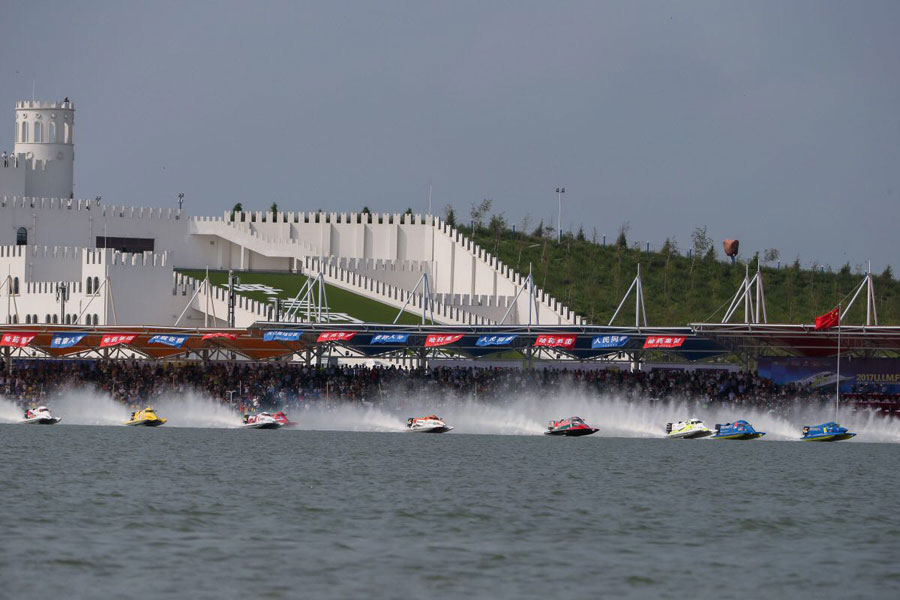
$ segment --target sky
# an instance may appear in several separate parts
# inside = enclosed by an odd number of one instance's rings
[[[564,185],[562,228],[612,240],[627,222],[629,240],[657,248],[669,237],[686,250],[696,227],[706,226],[721,254],[721,239],[738,238],[744,258],[767,248],[778,248],[783,262],[861,267],[869,260],[878,273],[888,264],[900,269],[900,35],[900,2],[783,1],[725,2],[626,1],[282,2],[53,2],[0,0],[0,118],[0,146],[13,147],[14,102],[19,99],[74,100],[76,107],[76,197],[102,196],[105,203],[173,207],[181,191],[190,214],[217,215],[239,202],[251,209],[356,211],[367,205],[373,212],[428,212],[429,188],[435,215],[452,204],[460,221],[468,221],[472,205],[485,198],[517,228],[556,223],[556,187]]]

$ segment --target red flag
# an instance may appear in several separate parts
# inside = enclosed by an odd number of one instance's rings
[[[338,342],[349,341],[355,336],[355,332],[331,331],[333,332],[324,332],[320,333],[317,339],[317,343],[330,342]]]
[[[9,333],[7,334],[3,334],[0,338],[0,346],[15,347],[27,347],[37,335],[36,333]]]
[[[645,339],[643,347],[645,349],[662,348],[677,348],[682,346],[686,338],[682,336],[650,336]]]
[[[221,332],[212,333],[204,334],[201,338],[202,341],[213,339],[227,339],[232,341],[236,340],[237,335],[230,333]]]
[[[455,343],[463,337],[463,334],[432,334],[427,336],[425,344],[425,347],[437,347]]]
[[[111,347],[123,344],[131,344],[137,336],[137,334],[108,334],[101,337],[100,347]]]
[[[831,311],[815,318],[815,329],[818,330],[831,328],[839,325],[840,317],[840,306]]]
[[[576,335],[559,335],[541,334],[543,335],[538,335],[534,343],[534,347],[558,347],[573,348],[576,340]]]

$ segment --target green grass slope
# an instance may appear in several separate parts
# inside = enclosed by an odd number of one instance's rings
[[[720,321],[745,275],[745,264],[739,261],[735,264],[717,260],[714,253],[693,260],[670,248],[648,254],[639,249],[610,245],[604,246],[569,235],[558,245],[555,239],[505,231],[499,235],[486,229],[476,231],[475,242],[526,276],[531,262],[536,284],[593,323],[606,325],[635,276],[638,262],[641,266],[648,323],[652,325],[684,325],[691,322]],[[802,269],[798,261],[788,266],[763,268],[768,323],[811,323],[816,315],[826,312],[842,301],[846,306],[855,287],[864,276],[846,266],[837,272]],[[900,324],[900,284],[888,270],[875,277],[876,303],[880,325]],[[864,290],[845,319],[846,324],[865,324]],[[618,326],[634,323],[633,295],[617,319]],[[756,272],[756,259],[751,258],[750,277]],[[742,308],[731,322],[743,320]]]
[[[397,314],[398,309],[331,285],[326,284],[327,299],[331,312],[345,313],[365,322],[392,323]],[[281,290],[276,296],[257,291],[238,292],[243,296],[267,303],[276,297],[283,299],[293,299],[307,280],[305,276],[297,274],[258,272],[241,272],[237,274],[242,284],[262,284]],[[212,285],[227,286],[227,271],[210,271],[209,275]],[[421,324],[421,316],[405,311],[397,323],[404,324]],[[205,277],[206,272],[202,270],[178,269],[180,273],[201,280]]]

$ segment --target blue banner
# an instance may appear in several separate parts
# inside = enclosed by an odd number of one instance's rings
[[[180,348],[189,337],[185,335],[154,335],[148,340],[148,344],[161,344],[176,348]]]
[[[407,333],[386,333],[382,334],[377,334],[372,337],[371,344],[401,344],[406,343],[409,336]]]
[[[267,342],[272,341],[298,341],[303,333],[302,331],[292,330],[274,330],[265,332],[263,340]]]
[[[475,344],[480,347],[491,346],[500,346],[509,345],[518,335],[486,335],[480,337]]]
[[[604,335],[602,336],[594,336],[592,339],[592,349],[620,348],[625,346],[628,342],[631,336],[621,335]]]
[[[57,333],[52,335],[51,348],[69,348],[74,346],[80,342],[84,338],[86,334]]]

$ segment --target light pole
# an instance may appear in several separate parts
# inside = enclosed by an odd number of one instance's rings
[[[556,187],[555,190],[558,200],[558,216],[557,223],[558,243],[562,242],[561,241],[561,197],[565,192],[565,187]]]

